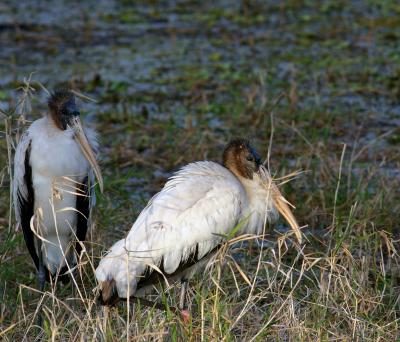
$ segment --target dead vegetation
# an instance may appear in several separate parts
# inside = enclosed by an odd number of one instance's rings
[[[28,40],[30,27],[21,26],[22,33],[8,29],[0,32],[8,44],[0,55],[8,54],[4,76],[15,75],[0,87],[0,338],[5,341],[40,340],[146,341],[150,340],[235,341],[394,341],[399,339],[400,298],[399,231],[400,166],[398,116],[399,73],[398,68],[398,3],[393,1],[350,2],[326,1],[317,6],[314,2],[290,1],[278,5],[274,2],[245,1],[243,9],[227,8],[219,3],[196,5],[192,2],[180,1],[161,9],[143,4],[129,10],[122,6],[112,13],[88,22],[78,48],[67,31],[72,26],[58,27],[56,41],[50,35],[43,51],[38,48],[43,40]],[[149,199],[178,167],[194,160],[220,160],[221,149],[228,140],[238,136],[246,136],[268,160],[275,180],[298,170],[304,171],[281,187],[287,199],[296,206],[295,214],[304,234],[304,244],[299,246],[283,220],[278,225],[266,226],[265,238],[243,236],[228,243],[208,271],[195,277],[190,284],[192,322],[187,327],[172,313],[122,303],[115,309],[103,309],[97,304],[93,271],[106,248],[123,236]],[[75,278],[76,285],[46,287],[45,293],[38,293],[34,268],[13,218],[10,185],[12,181],[12,158],[20,134],[44,109],[45,90],[36,80],[49,78],[49,87],[69,85],[75,90],[97,100],[96,104],[83,103],[86,118],[100,133],[105,194],[98,197],[95,216]],[[175,306],[179,288],[157,288],[151,298]],[[42,331],[35,326],[38,303],[43,304],[45,319]],[[22,83],[22,77],[38,67],[42,70]],[[164,31],[170,13],[179,20]],[[118,33],[109,27],[121,22],[125,25]],[[66,57],[58,52],[60,40],[65,46]],[[40,28],[36,37],[47,36],[47,30]]]

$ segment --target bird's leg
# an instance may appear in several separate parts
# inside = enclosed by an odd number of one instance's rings
[[[46,280],[46,276],[45,269],[43,261],[42,248],[41,250],[42,243],[40,239],[38,239],[38,256],[39,260],[38,275],[39,288],[40,292],[44,291],[45,282]],[[37,325],[40,327],[42,327],[43,320],[41,306],[38,308],[38,312]]]
[[[181,282],[181,289],[180,293],[179,306],[178,306],[180,310],[184,310],[185,308],[186,293],[187,289],[188,281],[187,279],[182,279]]]
[[[181,312],[181,314],[182,318],[185,323],[188,323],[190,319],[190,314],[186,307],[185,303],[186,301],[186,295],[188,284],[188,280],[184,278],[184,279],[181,280],[181,288],[179,301],[179,305],[178,307]]]

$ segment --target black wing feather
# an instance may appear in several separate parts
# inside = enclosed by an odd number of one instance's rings
[[[78,240],[75,247],[78,257],[82,249],[80,242],[85,240],[89,222],[90,208],[90,189],[88,177],[87,176],[80,187],[79,195],[77,195],[76,204],[76,208],[78,212],[77,221],[77,226],[76,235]]]
[[[39,264],[39,260],[36,249],[34,241],[35,241],[35,237],[30,227],[30,223],[31,219],[34,214],[34,191],[32,183],[32,171],[30,161],[31,143],[29,143],[28,147],[25,154],[24,167],[25,170],[24,179],[27,190],[27,195],[25,199],[18,189],[18,203],[20,210],[20,223],[22,227],[24,237],[26,245],[34,263],[38,270]]]
[[[196,244],[196,248],[189,256],[186,261],[181,261],[177,269],[173,273],[169,274],[164,270],[164,260],[162,257],[159,268],[162,274],[158,272],[154,271],[154,269],[150,267],[146,267],[146,268],[140,279],[137,284],[137,290],[152,285],[156,285],[164,281],[163,273],[167,278],[172,278],[181,274],[186,270],[206,258],[211,254],[215,253],[222,245],[218,245],[201,258],[199,258],[198,251],[198,244]]]

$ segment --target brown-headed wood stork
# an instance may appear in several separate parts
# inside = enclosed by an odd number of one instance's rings
[[[84,241],[88,227],[90,212],[95,200],[94,188],[96,176],[102,191],[103,185],[101,172],[96,160],[98,145],[95,131],[81,126],[80,113],[76,104],[74,94],[66,90],[60,90],[51,94],[48,101],[48,114],[32,123],[22,136],[17,147],[14,162],[14,178],[13,185],[14,205],[17,222],[22,228],[27,248],[38,271],[39,287],[43,292],[45,282],[58,275],[64,283],[70,278],[64,273],[74,268],[77,262],[75,251],[79,254],[81,250],[80,241]]]
[[[281,212],[293,229],[299,241],[301,241],[301,233],[298,225],[288,206],[263,165],[259,156],[246,139],[236,139],[229,143],[223,152],[223,164],[207,161],[190,163],[172,176],[161,191],[153,197],[138,217],[127,236],[113,245],[107,255],[102,258],[96,271],[96,275],[100,288],[100,303],[107,305],[113,305],[120,299],[141,297],[146,289],[166,277],[166,279],[182,281],[179,309],[184,311],[187,281],[198,267],[205,264],[211,255],[221,246],[224,236],[228,235],[237,225],[241,225],[237,233],[258,234],[263,232],[264,222],[275,220],[278,215],[277,211]],[[162,278],[158,271],[164,272]]]

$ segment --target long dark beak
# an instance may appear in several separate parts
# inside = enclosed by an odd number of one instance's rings
[[[283,197],[278,188],[274,183],[271,184],[272,192],[272,196],[275,206],[291,227],[295,234],[300,244],[301,244],[302,240],[302,236],[301,233],[299,226],[287,203],[288,203],[284,197]]]
[[[75,131],[75,137],[86,159],[87,159],[91,166],[99,183],[100,191],[103,192],[103,180],[100,168],[97,162],[93,151],[91,147],[83,130],[79,116],[75,116],[72,120],[71,124],[71,128]]]

